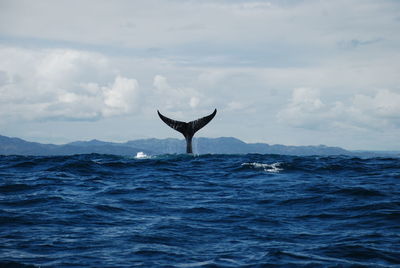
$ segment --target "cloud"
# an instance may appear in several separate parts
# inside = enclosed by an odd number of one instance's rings
[[[246,108],[248,107],[243,103],[238,101],[232,101],[228,103],[225,108],[226,111],[241,111]]]
[[[171,109],[175,110],[193,108],[191,109],[198,107],[203,102],[204,96],[196,90],[192,88],[184,87],[173,87],[168,83],[167,78],[161,75],[156,75],[153,80],[154,92],[155,96],[161,103],[162,107],[168,110]]]
[[[119,1],[112,3],[105,1],[87,1],[78,4],[81,8],[77,9],[68,1],[54,1],[45,0],[37,3],[5,1],[0,10],[0,32],[6,36],[33,37],[44,40],[67,40],[70,44],[111,46],[121,48],[147,49],[153,47],[158,47],[178,51],[189,51],[189,56],[198,53],[199,47],[192,45],[199,44],[203,47],[202,54],[218,54],[235,56],[241,53],[246,59],[253,50],[252,60],[259,58],[269,60],[278,58],[282,62],[292,50],[290,57],[293,57],[306,47],[314,53],[304,54],[302,61],[314,54],[318,60],[324,53],[317,52],[333,52],[328,50],[342,40],[361,40],[360,42],[388,36],[388,40],[393,39],[398,27],[394,21],[398,16],[398,4],[393,1],[358,1],[360,0],[323,2],[317,1],[167,1],[154,0],[148,1]]]
[[[1,103],[0,114],[2,120],[13,120],[17,119],[36,120],[94,120],[104,117],[117,116],[132,113],[138,105],[139,91],[138,82],[134,79],[130,79],[122,76],[110,66],[107,59],[99,54],[68,49],[56,49],[34,50],[1,47],[0,52],[0,70],[1,78],[0,87]]]
[[[386,89],[381,89],[376,92],[375,95],[371,96],[360,94],[355,95],[353,99],[352,105],[348,108],[348,112],[355,123],[369,127],[377,128],[388,127],[400,127],[400,94]]]
[[[330,102],[324,103],[320,96],[320,90],[311,88],[297,88],[292,91],[292,96],[288,103],[277,115],[280,122],[290,126],[308,129],[329,129],[333,127],[339,127],[347,129],[381,130],[383,128],[400,128],[400,94],[386,89],[377,90],[372,96],[363,94],[355,94],[347,104],[343,101]]]
[[[131,112],[135,106],[138,96],[138,83],[135,79],[131,79],[125,78],[121,76],[117,76],[113,85],[109,88],[103,88],[104,102],[105,106],[102,111],[105,116],[117,115],[122,114],[126,114]]]
[[[0,86],[2,86],[8,83],[9,78],[8,77],[7,73],[3,71],[0,71]]]
[[[329,108],[324,104],[320,98],[320,94],[319,90],[312,88],[297,88],[293,90],[291,98],[287,106],[283,110],[278,113],[278,119],[286,124],[296,127],[308,128],[312,129],[314,128],[318,128],[322,120],[326,120],[329,116]]]
[[[366,40],[360,40],[354,39],[346,41],[342,41],[338,42],[338,46],[344,48],[357,48],[361,46],[366,46],[378,43],[383,41],[382,38],[374,38],[376,39]]]
[[[330,136],[329,144],[352,145],[354,141],[367,147],[371,144],[376,148],[387,145],[388,132],[394,133],[392,141],[398,148],[398,108],[400,55],[398,51],[400,21],[398,17],[400,3],[391,0],[285,1],[242,0],[234,1],[121,1],[89,0],[79,4],[79,9],[66,0],[32,2],[4,0],[0,9],[0,122],[10,135],[21,136],[27,128],[43,132],[43,138],[52,130],[62,137],[66,132],[55,126],[59,120],[69,120],[58,124],[81,127],[81,123],[73,120],[95,120],[92,131],[79,131],[98,138],[109,129],[108,124],[112,121],[115,127],[125,128],[125,116],[141,114],[130,118],[137,126],[146,124],[140,131],[125,132],[126,138],[136,132],[148,137],[167,136],[169,132],[158,132],[158,121],[153,121],[156,108],[178,119],[188,120],[209,112],[214,107],[218,108],[221,125],[215,124],[216,135],[230,135],[237,132],[239,138],[280,143],[306,144],[310,142],[327,143],[325,137]],[[385,139],[377,140],[376,130],[385,131]],[[349,135],[345,137],[336,135],[337,128]],[[41,126],[44,119],[49,128]],[[238,130],[238,120],[244,126]],[[115,132],[106,137],[116,137]],[[101,120],[110,116],[113,120]],[[315,136],[310,137],[310,128]]]

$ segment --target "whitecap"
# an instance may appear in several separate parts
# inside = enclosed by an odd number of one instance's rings
[[[150,157],[143,152],[138,152],[135,157],[137,159],[143,159],[148,158]]]
[[[242,166],[249,166],[253,168],[259,169],[263,169],[266,172],[274,173],[278,173],[284,169],[280,168],[281,163],[279,162],[274,163],[270,164],[253,162],[251,163],[243,163]]]
[[[199,267],[208,265],[212,265],[215,263],[211,260],[206,261],[197,262],[189,263],[185,263],[179,264],[176,266],[184,268],[193,267]]]

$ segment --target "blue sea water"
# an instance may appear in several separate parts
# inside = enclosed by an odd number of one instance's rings
[[[43,157],[25,156],[0,156],[0,267],[257,267],[400,267],[400,158],[354,158],[346,156],[322,157],[316,156],[304,157],[273,155],[167,155],[141,158],[91,154],[85,155]]]

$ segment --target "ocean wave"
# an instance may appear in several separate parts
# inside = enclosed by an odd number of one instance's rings
[[[253,162],[251,163],[243,163],[240,165],[247,167],[249,167],[257,169],[261,169],[265,171],[265,172],[276,173],[283,171],[283,170],[284,169],[279,167],[283,164],[279,162],[278,162],[270,164]]]
[[[400,208],[399,160],[393,159],[313,156],[309,157],[253,154],[244,155],[162,155],[139,159],[123,156],[93,154],[53,157],[40,157],[0,156],[0,266],[31,267],[130,267],[134,266],[151,267],[260,267],[265,266],[292,267],[397,267],[400,263],[398,256]]]

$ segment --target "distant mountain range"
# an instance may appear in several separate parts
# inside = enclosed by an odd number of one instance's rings
[[[84,154],[95,153],[104,154],[127,155],[135,156],[139,152],[143,152],[148,155],[169,154],[176,154],[185,153],[186,146],[184,139],[175,139],[171,138],[163,139],[144,139],[134,140],[123,143],[106,142],[97,140],[85,141],[77,141],[62,145],[45,144],[34,142],[29,142],[19,138],[12,138],[0,135],[0,155],[61,155]],[[339,147],[329,147],[324,145],[314,146],[297,146],[271,145],[263,143],[246,143],[238,139],[231,137],[222,137],[220,138],[195,138],[193,141],[193,149],[196,154],[245,154],[249,153],[272,154],[295,155],[303,156],[308,155],[350,155],[363,157],[374,156],[393,156],[400,157],[400,152],[391,152],[349,151]]]

